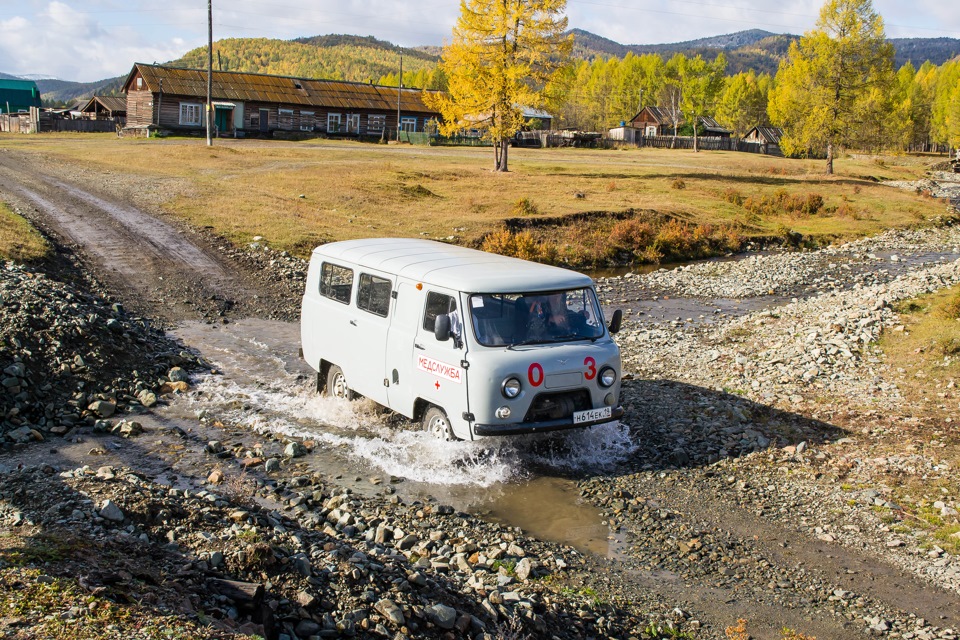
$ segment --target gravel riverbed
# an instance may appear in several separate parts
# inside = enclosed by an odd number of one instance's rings
[[[304,471],[299,462],[315,453],[316,442],[265,434],[199,439],[194,429],[163,423],[146,431],[133,426],[192,390],[191,372],[215,368],[90,283],[69,282],[8,263],[0,272],[0,439],[0,530],[5,551],[0,569],[11,614],[0,613],[0,634],[9,637],[243,637],[255,633],[271,640],[305,640],[317,637],[404,638],[726,638],[725,628],[744,618],[755,638],[779,638],[784,626],[822,638],[880,637],[955,640],[960,634],[960,562],[933,539],[916,515],[933,509],[945,524],[959,524],[954,426],[907,403],[875,342],[883,333],[904,330],[895,303],[960,283],[960,228],[948,227],[893,232],[816,251],[771,254],[598,280],[605,306],[627,311],[620,342],[624,365],[623,403],[635,451],[611,471],[572,474],[581,499],[595,506],[622,545],[610,559],[582,553],[433,501],[404,501],[390,481],[370,477],[371,491],[353,492],[342,478]],[[221,250],[265,289],[283,286],[285,305],[260,302],[273,318],[294,319],[305,264],[259,240],[247,248]],[[191,476],[114,460],[120,445],[176,460],[190,450],[200,461]],[[60,449],[85,448],[103,464],[68,465]],[[955,389],[937,390],[942,411],[960,413]],[[910,483],[929,489],[906,496],[902,490]],[[28,607],[9,584],[31,593]],[[214,414],[203,424],[223,427]]]

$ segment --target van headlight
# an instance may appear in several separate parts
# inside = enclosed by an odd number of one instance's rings
[[[617,381],[617,372],[610,366],[602,368],[598,377],[599,384],[603,387],[610,387]]]
[[[520,394],[522,387],[521,382],[516,377],[509,377],[504,380],[501,385],[501,392],[504,397],[508,399],[515,399]]]

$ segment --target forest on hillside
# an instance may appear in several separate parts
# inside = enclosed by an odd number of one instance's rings
[[[308,78],[317,78],[363,82],[377,82],[382,76],[399,73],[400,51],[380,46],[372,46],[355,43],[324,46],[302,42],[260,38],[237,38],[221,40],[214,43],[214,68],[219,70],[249,72]],[[169,65],[191,68],[207,68],[207,51],[205,46],[191,51]],[[403,61],[405,70],[416,71],[433,68],[436,62],[427,55],[405,56]]]

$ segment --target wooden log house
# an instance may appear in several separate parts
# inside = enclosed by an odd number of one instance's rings
[[[396,132],[399,92],[400,130],[411,132],[423,132],[431,120],[439,120],[440,115],[424,103],[422,90],[352,82],[311,79],[227,71],[213,71],[212,96],[215,130],[219,136],[238,136],[308,135],[323,134],[350,137],[377,137]],[[152,128],[178,132],[205,131],[207,71],[136,63],[122,86],[127,100],[127,127]]]

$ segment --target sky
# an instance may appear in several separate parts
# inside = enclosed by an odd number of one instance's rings
[[[133,0],[0,0],[0,71],[15,75],[29,75],[87,82],[128,74],[134,62],[166,62],[207,43],[207,3],[202,0],[166,0],[162,2]],[[339,33],[376,37],[402,46],[441,45],[448,39],[459,12],[459,0],[213,0],[213,40],[235,37],[260,37],[284,39]],[[799,34],[813,27],[823,0],[568,0],[566,13],[570,27],[582,29],[624,44],[652,44],[676,42],[752,29]],[[954,0],[874,0],[873,6],[884,19],[887,37],[960,37],[960,9]]]

